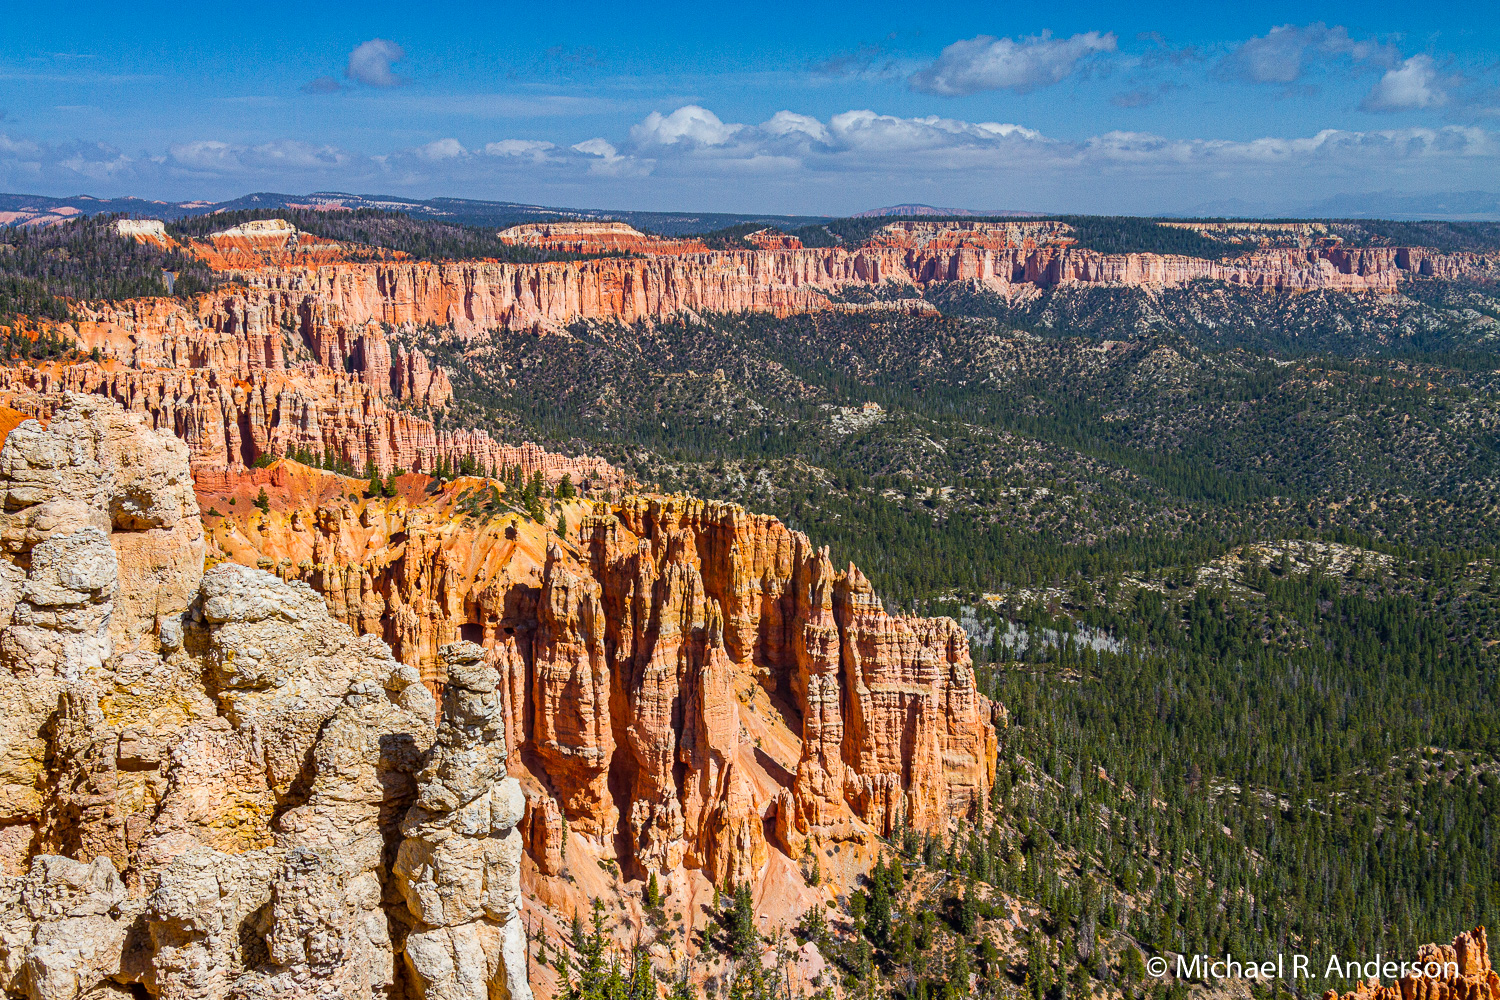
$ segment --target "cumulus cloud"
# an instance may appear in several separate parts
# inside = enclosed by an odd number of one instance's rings
[[[404,60],[405,54],[401,46],[390,40],[375,38],[362,43],[352,50],[348,58],[345,75],[349,79],[368,86],[387,88],[402,85],[406,80],[392,71],[392,64]]]
[[[1322,170],[1329,163],[1349,167],[1410,161],[1453,162],[1500,156],[1495,134],[1473,127],[1364,131],[1327,129],[1308,136],[1238,140],[1171,138],[1145,132],[1111,131],[1082,140],[1061,140],[1016,123],[980,122],[937,116],[903,117],[863,109],[834,114],[825,120],[784,109],[759,124],[728,123],[698,105],[688,105],[669,114],[654,112],[632,129],[624,143],[597,137],[564,148],[536,140],[507,139],[486,145],[487,160],[502,168],[505,163],[541,165],[554,172],[637,178],[654,174],[678,177],[723,177],[804,171],[821,176],[887,173],[958,178],[974,173],[1037,169],[1081,176],[1101,171],[1260,172],[1297,169]]]
[[[1314,60],[1343,57],[1358,62],[1373,62],[1380,65],[1390,65],[1400,58],[1394,46],[1369,39],[1355,40],[1343,26],[1330,27],[1319,22],[1303,26],[1287,24],[1274,27],[1265,35],[1250,38],[1226,57],[1220,68],[1223,75],[1253,83],[1292,84],[1300,80],[1309,64]]]
[[[615,145],[602,138],[595,138],[572,145],[568,148],[586,158],[588,173],[606,176],[643,176],[651,172],[652,165],[651,161],[641,161],[633,156],[621,154]]]
[[[1247,173],[1271,177],[1282,171],[1344,169],[1409,162],[1456,164],[1500,157],[1497,135],[1479,128],[1462,126],[1364,131],[1327,129],[1308,136],[1255,138],[1246,140],[1171,138],[1143,132],[1112,131],[1079,141],[1057,139],[1015,123],[979,122],[936,116],[908,117],[881,114],[867,109],[835,114],[825,121],[786,110],[757,125],[726,123],[711,115],[717,143],[658,143],[656,126],[674,116],[649,116],[650,128],[632,130],[632,141],[623,150],[600,138],[571,148],[607,163],[617,172],[627,163],[633,171],[707,176],[757,170],[805,170],[824,173],[910,172],[958,177],[972,171],[1053,170],[1080,175],[1107,170]],[[692,121],[703,121],[702,108],[693,107]]]
[[[981,92],[1004,89],[1023,94],[1061,82],[1077,70],[1081,61],[1101,53],[1114,52],[1117,46],[1116,34],[1091,31],[1056,40],[1048,32],[1018,40],[984,35],[956,42],[943,49],[936,61],[911,75],[907,80],[913,90],[943,96],[965,96]]]
[[[172,164],[188,170],[216,174],[238,174],[292,172],[302,173],[327,171],[349,165],[351,155],[331,146],[319,146],[295,140],[279,140],[253,145],[233,144],[217,140],[198,140],[171,146],[169,151]]]
[[[1436,107],[1447,103],[1449,98],[1444,81],[1440,79],[1434,60],[1429,56],[1420,54],[1406,59],[1400,66],[1387,70],[1360,105],[1366,111],[1397,111]]]
[[[680,143],[699,146],[721,146],[744,126],[726,124],[710,111],[696,105],[686,105],[665,116],[653,110],[643,122],[631,128],[631,138],[642,146],[657,145],[668,146]]]
[[[1035,141],[1043,140],[1042,133],[1013,124],[988,122],[974,123],[935,116],[908,118],[877,114],[867,109],[837,114],[830,119],[829,131],[843,148],[888,153],[893,152],[993,145],[1011,138]]]
[[[756,124],[727,121],[695,104],[667,113],[658,111],[618,134],[571,143],[501,136],[471,145],[446,137],[370,155],[291,139],[245,144],[207,138],[129,155],[99,143],[56,146],[0,132],[0,183],[65,191],[81,189],[175,197],[212,191],[223,197],[254,189],[313,190],[321,188],[473,191],[477,196],[524,195],[541,203],[602,204],[631,195],[671,199],[731,192],[772,208],[799,196],[808,210],[852,210],[850,200],[933,200],[924,194],[961,193],[978,204],[993,204],[998,190],[1016,207],[1159,211],[1168,205],[1183,209],[1228,190],[1296,205],[1320,194],[1349,189],[1350,178],[1379,176],[1384,186],[1423,189],[1435,175],[1456,189],[1500,176],[1500,134],[1475,126],[1366,130],[1328,129],[1302,135],[1231,139],[1170,137],[1143,131],[1110,131],[1082,139],[1056,138],[1020,124],[936,116],[905,117],[860,108],[821,118],[785,109]]]
[[[813,117],[784,110],[778,112],[769,120],[760,126],[761,130],[768,135],[779,138],[804,138],[824,145],[829,142],[830,135],[826,125]]]
[[[432,162],[457,159],[467,156],[468,152],[456,138],[445,138],[430,142],[418,148],[414,152],[419,158]]]
[[[494,157],[524,159],[534,163],[543,163],[557,147],[551,142],[536,140],[508,139],[486,144],[484,150],[486,155]]]
[[[603,138],[595,138],[575,144],[570,148],[585,155],[609,159],[617,159],[619,155],[616,147]]]

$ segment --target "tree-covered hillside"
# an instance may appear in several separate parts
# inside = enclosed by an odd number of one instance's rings
[[[210,269],[192,257],[118,235],[115,224],[118,215],[97,215],[42,228],[0,228],[0,317],[19,315],[56,320],[67,319],[71,312],[66,300],[116,300],[134,297],[173,294],[185,298],[211,288],[215,279]],[[166,273],[173,274],[170,293]]]
[[[169,224],[169,231],[178,236],[201,238],[248,221],[277,218],[284,219],[301,230],[323,238],[399,251],[422,260],[457,260],[487,258],[520,263],[586,259],[586,255],[553,252],[503,243],[495,230],[391,211],[363,208],[347,211],[324,211],[278,208],[238,210],[179,219]]]
[[[799,317],[734,316],[629,328],[578,324],[565,335],[456,342],[433,330],[417,337],[455,374],[458,403],[447,419],[606,454],[643,481],[770,510],[863,568],[892,605],[959,618],[970,632],[982,687],[1010,710],[998,778],[983,821],[934,839],[902,834],[889,847],[903,874],[881,867],[832,924],[807,917],[799,935],[823,942],[847,991],[917,998],[981,993],[1058,1000],[1099,992],[1161,996],[1167,985],[1141,976],[1140,957],[1163,952],[1401,954],[1500,915],[1500,357],[1493,344],[1500,304],[1494,288],[1417,282],[1399,296],[1275,296],[1206,284],[1155,294],[1115,290],[1053,291],[1011,304],[951,285],[932,298],[947,316],[913,315],[871,304]],[[1012,934],[1007,913],[1037,913],[1041,934]]]

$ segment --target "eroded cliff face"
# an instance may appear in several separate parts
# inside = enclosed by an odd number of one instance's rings
[[[1410,276],[1495,277],[1500,264],[1487,257],[1396,247],[1349,250],[1333,242],[1266,249],[1221,260],[1147,254],[1107,255],[1074,247],[1069,226],[1055,222],[967,223],[899,222],[883,227],[863,249],[803,248],[773,232],[753,233],[761,249],[712,253],[693,241],[657,241],[615,224],[581,223],[517,227],[511,241],[555,249],[626,250],[633,255],[534,265],[491,261],[421,262],[371,248],[320,241],[270,219],[256,230],[230,231],[184,245],[235,281],[195,300],[143,299],[111,304],[80,304],[66,332],[102,362],[67,369],[6,371],[0,391],[86,391],[108,396],[190,442],[195,471],[238,471],[262,456],[309,452],[362,468],[371,461],[384,473],[473,459],[482,469],[521,464],[526,471],[620,484],[622,476],[599,460],[548,455],[535,448],[507,446],[475,431],[437,431],[429,412],[447,406],[453,393],[448,376],[411,345],[417,330],[436,326],[464,339],[494,330],[557,331],[579,320],[633,323],[680,315],[758,311],[782,315],[823,309],[936,311],[921,297],[854,305],[837,301],[839,291],[854,286],[968,281],[1008,296],[1057,285],[1097,284],[1166,287],[1206,278],[1277,291],[1320,289],[1390,292]]]
[[[191,302],[153,298],[81,305],[71,330],[85,352],[96,350],[130,368],[208,369],[226,378],[247,380],[259,374],[320,367],[347,374],[380,397],[420,406],[445,406],[453,393],[445,373],[431,368],[424,356],[396,342],[393,346],[379,322],[350,323],[313,296],[231,287],[204,294]]]
[[[625,253],[668,254],[708,250],[702,241],[695,239],[672,240],[643,233],[625,223],[613,222],[571,221],[522,224],[506,229],[498,234],[500,241],[514,245],[578,254]]]
[[[450,327],[464,337],[492,329],[551,330],[579,320],[634,322],[685,313],[759,311],[780,315],[836,307],[829,295],[847,286],[972,281],[1005,294],[1037,287],[1086,284],[1169,287],[1204,278],[1276,291],[1328,290],[1389,293],[1410,276],[1496,276],[1500,262],[1475,254],[1440,254],[1420,248],[1345,249],[1337,245],[1262,250],[1221,260],[1144,253],[1106,254],[1077,248],[1034,224],[947,226],[913,223],[889,226],[864,248],[793,248],[780,241],[760,250],[652,252],[630,257],[538,264],[397,261],[267,269],[239,274],[259,294],[303,298],[325,304],[343,322],[356,327],[372,322]]]
[[[333,620],[323,599],[307,585],[229,562],[203,572],[203,536],[184,445],[99,397],[74,394],[60,400],[47,426],[23,421],[0,447],[0,713],[0,990],[35,1000],[72,1000],[100,988],[135,986],[163,999],[244,996],[413,997],[527,1000],[525,950],[518,948],[520,791],[506,776],[502,699],[493,670],[469,668],[484,655],[463,644],[443,650],[450,679],[438,734],[436,702],[414,668],[396,661],[384,643]],[[444,955],[450,974],[432,971]]]
[[[953,621],[888,615],[857,568],[836,571],[804,535],[734,505],[682,497],[636,496],[617,503],[559,503],[564,534],[499,508],[497,484],[462,478],[433,494],[409,476],[398,498],[355,502],[313,483],[269,494],[272,510],[209,518],[211,543],[224,557],[262,565],[323,592],[336,618],[381,637],[436,690],[445,682],[439,648],[464,637],[480,645],[499,676],[520,761],[514,768],[534,805],[526,829],[531,858],[543,876],[560,873],[563,826],[637,872],[700,869],[715,882],[757,880],[773,851],[795,860],[810,846],[838,842],[867,844],[902,823],[931,831],[973,814],[994,779],[996,739],[990,702],[977,690],[965,634]],[[248,485],[238,493],[201,489],[201,502],[220,514],[251,494]],[[315,511],[313,497],[337,497]]]
[[[437,430],[427,418],[396,405],[359,379],[321,368],[288,372],[254,371],[243,379],[225,375],[211,367],[134,369],[111,363],[0,368],[0,402],[29,415],[46,417],[68,391],[102,396],[142,416],[152,427],[179,437],[189,446],[191,467],[197,476],[220,476],[251,467],[259,457],[303,452],[332,457],[360,471],[371,461],[384,475],[396,469],[436,469],[441,460],[456,468],[466,457],[487,471],[519,466],[527,477],[538,471],[553,484],[566,475],[576,482],[614,489],[624,484],[621,472],[600,458],[551,453],[530,442],[507,445],[482,432],[465,429]]]
[[[187,446],[97,395],[70,393],[55,401],[49,423],[20,422],[1,449],[0,698],[8,723],[0,737],[1,987],[16,994],[71,1000],[104,983],[135,984],[168,999],[263,995],[527,998],[521,884],[567,913],[569,856],[612,858],[631,870],[668,872],[679,895],[697,884],[788,882],[805,847],[841,842],[852,879],[899,815],[927,830],[966,814],[994,776],[994,732],[956,624],[887,617],[857,569],[836,573],[804,536],[734,506],[666,496],[558,504],[562,533],[495,506],[499,484],[470,477],[439,488],[426,476],[402,476],[396,498],[356,499],[355,481],[288,462],[190,489]],[[806,682],[796,676],[823,610],[831,631],[821,636],[839,694],[826,706],[848,737],[820,755],[802,753]],[[814,785],[828,796],[820,813],[802,799]],[[248,501],[264,487],[273,503],[263,512]]]

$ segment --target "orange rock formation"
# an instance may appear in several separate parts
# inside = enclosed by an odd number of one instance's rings
[[[438,648],[464,637],[482,645],[499,672],[533,810],[525,826],[531,859],[544,876],[561,870],[563,826],[638,870],[702,869],[713,881],[754,881],[774,850],[798,858],[810,840],[867,842],[901,822],[929,831],[972,812],[994,778],[996,740],[989,701],[976,689],[964,631],[951,621],[887,615],[859,570],[833,571],[827,553],[771,517],[750,514],[736,505],[678,497],[636,496],[618,504],[559,504],[568,532],[562,536],[503,508],[497,483],[463,478],[429,495],[426,477],[404,477],[398,499],[348,501],[340,478],[281,462],[271,470],[199,484],[200,505],[225,517],[209,517],[209,540],[222,557],[267,568],[322,592],[335,618],[381,637],[435,689],[444,682]],[[269,484],[270,513],[249,508],[258,484]]]
[[[466,336],[492,329],[548,330],[579,320],[635,322],[684,313],[760,311],[781,315],[830,307],[829,294],[849,285],[905,284],[968,280],[1007,294],[1020,287],[1095,284],[1171,287],[1202,278],[1272,290],[1394,291],[1401,280],[1414,275],[1445,277],[1496,273],[1500,262],[1475,254],[1439,254],[1418,248],[1344,249],[1336,246],[1265,250],[1222,261],[1145,253],[1107,254],[1073,248],[1064,241],[1036,243],[1035,224],[1016,223],[1000,232],[926,231],[893,227],[862,249],[820,248],[670,253],[556,263],[428,262],[346,263],[300,268],[279,268],[241,274],[255,292],[314,304],[342,323],[355,328],[374,321],[399,326],[445,325]]]
[[[552,484],[567,474],[574,482],[616,489],[624,484],[622,473],[600,458],[551,453],[530,442],[514,445],[497,441],[481,430],[437,430],[430,420],[395,405],[359,378],[320,368],[287,372],[257,370],[244,379],[223,375],[213,368],[139,369],[87,363],[0,369],[0,401],[30,416],[48,416],[68,390],[103,395],[144,416],[152,428],[169,431],[188,442],[195,475],[218,475],[251,467],[260,457],[306,452],[335,458],[360,471],[371,461],[384,475],[396,469],[435,470],[442,459],[454,467],[467,457],[487,471],[519,466],[527,476],[539,471]]]

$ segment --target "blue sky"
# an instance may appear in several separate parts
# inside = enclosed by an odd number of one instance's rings
[[[839,214],[908,200],[957,207],[1144,213],[1236,204],[1285,211],[1340,193],[1500,191],[1500,9],[1492,4],[951,4],[408,3],[395,4],[6,4],[0,36],[0,191],[218,199],[258,190],[446,195],[595,207]]]

